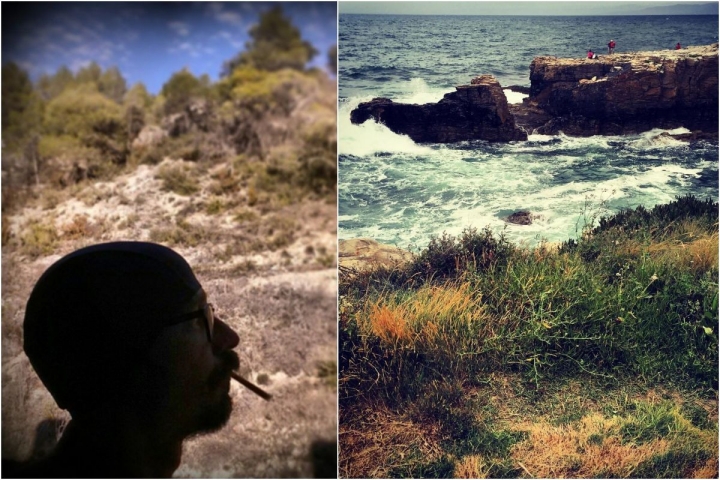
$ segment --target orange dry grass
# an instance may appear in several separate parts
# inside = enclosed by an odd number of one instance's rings
[[[636,241],[628,240],[623,243],[620,253],[628,255],[640,255],[645,248],[651,256],[664,262],[701,272],[709,270],[718,266],[718,231],[709,234],[698,229],[693,224],[688,224],[680,239],[676,238],[653,243],[646,247]]]
[[[694,478],[705,479],[714,478],[718,478],[719,468],[718,457],[713,457],[708,459],[704,465],[694,472]]]
[[[476,478],[488,478],[489,468],[480,455],[469,455],[464,457],[455,464],[453,478],[471,479]]]
[[[410,332],[407,322],[407,314],[406,309],[402,306],[391,308],[385,305],[373,305],[370,317],[370,322],[373,333],[386,343],[394,343],[405,341],[410,339]]]
[[[687,268],[700,272],[709,270],[712,268],[717,268],[718,262],[718,233],[715,232],[709,235],[706,234],[689,242],[671,241],[657,243],[650,246],[648,250],[651,255]]]
[[[411,461],[408,457],[409,452],[414,452],[422,457],[423,461],[431,461],[440,457],[443,453],[439,445],[440,439],[439,426],[435,424],[420,424],[405,419],[402,415],[392,412],[382,405],[373,405],[350,413],[340,422],[339,429],[340,463],[340,478],[388,478],[390,471]]]
[[[484,310],[468,282],[459,284],[451,283],[441,286],[426,286],[408,297],[400,298],[391,296],[379,298],[375,303],[369,305],[366,324],[372,333],[387,343],[394,344],[412,345],[419,341],[427,345],[433,345],[442,333],[466,328],[484,317]]]
[[[513,447],[511,455],[514,459],[523,463],[529,473],[535,478],[569,478],[628,477],[639,464],[654,455],[663,454],[668,450],[669,442],[663,438],[640,445],[622,445],[617,431],[619,427],[619,418],[607,419],[596,412],[585,417],[579,422],[573,425],[553,426],[545,422],[525,423],[521,428],[530,434],[527,439]],[[596,441],[589,441],[594,434]]]

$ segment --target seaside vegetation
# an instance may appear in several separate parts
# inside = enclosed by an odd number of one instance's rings
[[[586,228],[579,239],[556,245],[542,244],[533,248],[520,247],[489,230],[466,229],[459,237],[444,234],[435,238],[407,264],[361,271],[341,269],[339,299],[340,370],[339,377],[341,477],[396,477],[515,478],[520,477],[717,478],[718,469],[718,203],[686,196],[664,205],[622,211]]]
[[[157,165],[167,158],[196,163],[200,172],[207,172],[221,163],[230,166],[226,183],[233,187],[223,192],[229,204],[238,203],[231,197],[250,196],[246,190],[252,190],[260,205],[270,210],[307,198],[335,202],[336,181],[336,82],[322,69],[308,66],[308,62],[319,52],[301,37],[300,32],[283,13],[279,5],[265,11],[250,32],[250,40],[238,54],[223,65],[221,78],[214,83],[207,75],[196,76],[186,68],[172,74],[157,95],[150,94],[141,81],[129,87],[117,67],[103,68],[95,61],[74,72],[64,66],[51,75],[43,75],[35,83],[16,63],[6,62],[2,68],[3,192],[3,214],[23,207],[40,193],[66,190],[80,184],[111,179],[142,164]],[[165,188],[190,196],[197,191],[196,186],[183,180],[178,171],[164,171]],[[138,138],[148,126],[150,135]],[[335,68],[334,61],[328,64],[330,70]]]

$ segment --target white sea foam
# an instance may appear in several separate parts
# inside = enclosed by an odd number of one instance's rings
[[[360,156],[370,156],[381,152],[394,153],[410,153],[421,154],[427,152],[427,148],[416,144],[408,136],[395,134],[384,125],[379,124],[372,120],[367,121],[361,125],[353,125],[350,120],[350,112],[362,102],[370,101],[371,97],[365,98],[356,98],[344,103],[340,104],[338,111],[338,119],[339,131],[341,135],[338,149],[340,154]]]
[[[504,89],[503,92],[505,93],[507,100],[509,104],[521,104],[524,98],[528,98],[528,95],[523,93],[515,92],[509,89]]]
[[[637,149],[658,148],[683,146],[687,143],[664,134],[677,135],[691,132],[687,129],[682,127],[670,130],[654,129],[640,134],[638,139],[630,143],[630,147]]]
[[[413,78],[404,85],[401,86],[402,90],[408,93],[399,96],[394,100],[400,103],[419,104],[436,103],[442,99],[444,95],[454,90],[435,88],[431,87],[421,78]]]

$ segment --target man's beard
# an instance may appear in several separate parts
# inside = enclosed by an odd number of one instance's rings
[[[215,432],[224,426],[228,421],[232,411],[233,404],[229,394],[222,395],[216,403],[209,405],[203,411],[198,421],[197,427],[191,434],[201,434]],[[208,379],[207,386],[210,393],[214,392],[221,388],[227,380],[232,370],[236,370],[239,366],[239,358],[236,352],[228,350],[220,354],[221,363],[211,374]]]

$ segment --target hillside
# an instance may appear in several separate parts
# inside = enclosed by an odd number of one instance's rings
[[[340,370],[339,381],[341,476],[375,478],[715,478],[718,473],[718,204],[689,196],[651,209],[624,210],[587,227],[579,240],[530,248],[515,245],[490,230],[467,229],[459,237],[443,234],[404,262],[381,262],[366,253],[364,263],[341,265],[339,283]]]

